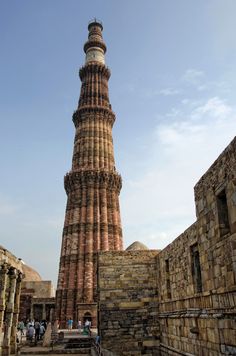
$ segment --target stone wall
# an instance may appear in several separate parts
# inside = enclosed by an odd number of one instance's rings
[[[176,354],[176,350],[182,354],[188,353],[196,355],[204,354],[205,355],[236,354],[236,216],[236,140],[234,140],[219,157],[195,186],[195,194],[196,208],[198,220],[158,255],[160,299],[159,313],[161,332],[161,348],[163,354]]]
[[[225,349],[236,345],[236,325],[235,320],[236,314],[235,271],[232,270],[233,264],[236,254],[236,249],[231,248],[236,243],[236,234],[227,237],[222,241],[212,245],[203,235],[198,235],[197,224],[195,224],[164,250],[160,253],[159,258],[160,272],[159,276],[160,284],[160,295],[159,316],[161,331],[161,345],[163,350],[169,350],[172,348],[181,352],[190,353],[196,355],[203,353],[207,355],[211,353],[217,355]],[[201,280],[201,290],[196,290],[196,282],[194,281],[193,264],[191,253],[191,247],[197,243],[198,244],[200,260]],[[169,261],[169,272],[166,271],[166,261]],[[167,283],[168,279],[170,282],[170,287],[168,290]]]
[[[113,352],[118,355],[157,355],[159,344],[159,323],[157,317],[158,307],[157,284],[157,270],[156,257],[158,251],[103,252],[99,254],[98,265],[98,271],[99,319],[99,323],[102,347]]]
[[[53,286],[52,281],[24,281],[23,279],[22,286],[22,294],[30,294],[35,297],[40,298],[48,298],[55,297],[55,291]]]

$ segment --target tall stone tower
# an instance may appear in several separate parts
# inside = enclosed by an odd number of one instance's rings
[[[110,75],[110,71],[105,64],[105,58],[106,46],[102,37],[103,25],[95,20],[88,25],[88,40],[83,47],[86,55],[85,64],[80,70],[79,75],[82,83],[80,96],[77,110],[73,113],[73,120],[76,130],[75,134],[73,158],[71,171],[65,176],[64,183],[66,192],[68,196],[62,242],[56,301],[56,316],[62,327],[66,325],[66,320],[71,317],[75,322],[79,319],[83,320],[87,318],[92,320],[92,324],[96,325],[97,307],[97,251],[119,250],[123,249],[121,224],[119,206],[119,195],[122,183],[120,175],[116,172],[113,149],[112,129],[115,119],[109,100],[108,87],[108,82]]]

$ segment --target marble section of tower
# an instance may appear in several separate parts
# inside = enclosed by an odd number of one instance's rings
[[[89,32],[88,40],[83,47],[86,55],[85,64],[81,69],[79,73],[82,84],[78,107],[73,116],[73,121],[76,129],[72,165],[72,169],[65,177],[64,183],[66,192],[68,196],[62,242],[56,301],[56,317],[60,321],[61,327],[65,326],[66,320],[71,317],[75,323],[79,319],[92,319],[92,323],[96,325],[97,303],[97,266],[97,251],[119,250],[123,249],[121,224],[119,206],[119,195],[122,183],[120,175],[116,172],[113,148],[112,129],[115,119],[109,100],[108,83],[110,72],[105,63],[106,46],[102,37],[102,24],[94,20],[88,27]]]

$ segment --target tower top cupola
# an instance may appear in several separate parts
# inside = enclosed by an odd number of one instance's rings
[[[103,26],[101,22],[94,19],[89,23],[88,28],[89,33],[88,36],[88,41],[85,43],[84,47],[84,51],[86,55],[86,59],[85,60],[86,64],[92,62],[99,62],[103,64],[105,64],[105,60],[106,46],[103,40],[102,34]]]

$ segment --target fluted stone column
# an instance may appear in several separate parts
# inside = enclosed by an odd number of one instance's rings
[[[2,266],[0,266],[0,355],[1,353],[1,345],[3,338],[4,325],[3,324],[5,308],[6,308],[6,292],[8,276],[8,270],[9,266],[5,263],[4,262]]]
[[[9,273],[8,271],[9,277],[9,296],[8,300],[6,304],[5,313],[5,319],[4,334],[2,350],[2,355],[9,355],[10,353],[11,336],[12,332],[12,327],[14,327],[13,323],[15,294],[16,292],[17,272],[15,268],[10,268]],[[12,342],[15,344],[16,340],[16,334],[15,336],[15,340]],[[11,344],[14,348],[15,346],[16,345]]]
[[[21,273],[17,273],[16,284],[15,293],[14,304],[13,315],[11,333],[11,339],[10,343],[11,347],[11,354],[15,354],[16,352],[16,337],[18,320],[20,305],[20,297],[21,287],[22,275]]]
[[[44,302],[43,306],[42,315],[42,319],[45,320],[46,320],[46,305]]]

